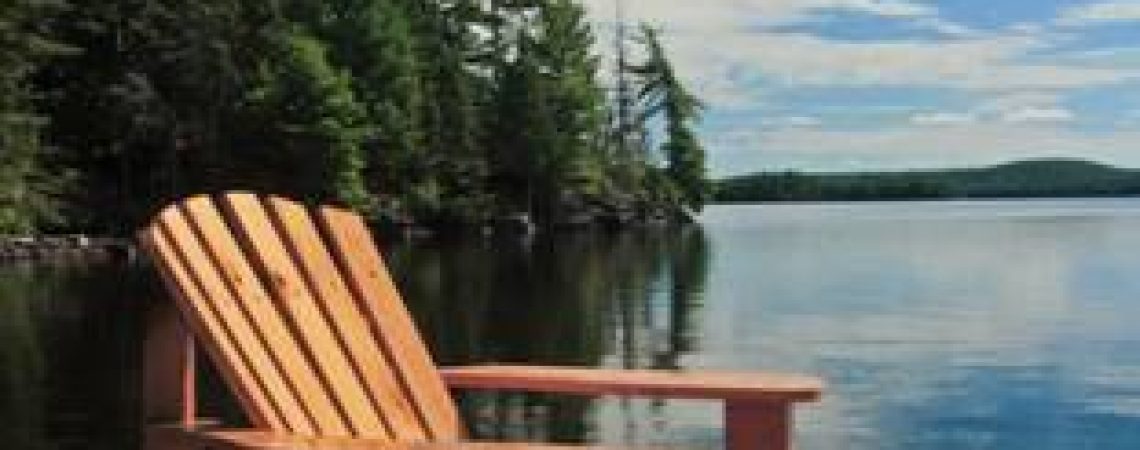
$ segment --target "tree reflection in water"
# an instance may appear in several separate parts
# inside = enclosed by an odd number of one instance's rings
[[[691,329],[694,313],[701,305],[709,257],[708,242],[699,227],[670,230],[654,230],[613,234],[589,233],[557,234],[529,240],[494,240],[394,244],[386,254],[392,270],[438,361],[445,365],[497,362],[636,368],[678,369],[681,356],[697,347],[696,334]],[[586,398],[506,392],[464,394],[462,398],[463,410],[477,437],[578,442],[596,438],[595,400]],[[631,410],[629,400],[621,400],[631,441],[646,417]],[[650,412],[660,419],[664,401],[651,401]]]
[[[141,337],[138,311],[147,298],[154,298],[152,287],[144,272],[124,266],[94,264],[57,266],[7,265],[0,269],[0,424],[0,442],[3,448],[22,449],[123,449],[137,446],[139,436],[138,359]]]
[[[689,326],[700,303],[709,251],[703,233],[697,229],[653,230],[615,234],[574,233],[558,234],[529,241],[482,239],[441,242],[422,241],[393,243],[385,256],[433,352],[441,364],[455,365],[490,361],[592,366],[677,368],[680,356],[697,345]],[[142,331],[142,313],[150,302],[166,297],[149,267],[102,264],[52,266],[0,266],[0,424],[0,449],[136,449],[141,429],[139,402]],[[590,440],[597,434],[597,402],[590,399],[507,393],[465,395],[461,401],[477,436],[576,442]],[[242,414],[218,378],[208,371],[200,378],[201,414],[240,424]],[[634,424],[634,410],[622,415]]]

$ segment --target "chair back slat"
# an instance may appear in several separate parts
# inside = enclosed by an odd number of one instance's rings
[[[317,373],[343,413],[353,434],[361,437],[386,436],[387,431],[369,395],[365,390],[340,339],[334,331],[334,326],[321,308],[257,197],[251,194],[230,194],[221,199],[220,204],[229,213],[231,228],[246,252],[246,258],[265,285],[272,299],[296,336],[299,347],[315,362]]]
[[[357,437],[406,443],[457,441],[463,434],[458,412],[385,267],[367,226],[357,214],[329,206],[312,211],[290,200],[245,193],[225,193],[214,198],[203,196],[190,198],[166,209],[139,235],[177,301],[181,310],[255,426],[292,434],[328,437]]]
[[[265,200],[265,206],[277,226],[279,233],[293,255],[299,269],[340,340],[349,359],[359,373],[360,381],[391,431],[393,438],[402,442],[425,441],[427,436],[419,418],[408,401],[383,349],[373,335],[366,320],[317,230],[306,209],[300,204],[276,197],[271,197]]]
[[[178,250],[187,271],[205,299],[204,306],[212,306],[217,313],[221,332],[213,336],[215,341],[230,339],[245,358],[228,361],[223,366],[231,367],[235,372],[241,364],[246,365],[248,371],[256,376],[265,393],[272,398],[289,430],[300,433],[317,434],[318,430],[278,367],[269,347],[264,345],[258,332],[267,328],[253,326],[251,318],[260,313],[256,302],[237,301],[238,292],[233,284],[227,282],[219,259],[211,255],[210,240],[201,238],[192,228],[184,212],[178,208],[170,208],[160,216],[160,225],[165,235]],[[204,322],[210,308],[194,308],[189,322]],[[259,416],[270,417],[274,409],[248,411],[252,421]],[[178,267],[176,259],[170,260],[162,259],[162,265],[172,272]],[[248,395],[255,395],[257,384],[242,390]]]
[[[395,372],[402,382],[407,397],[415,406],[433,439],[437,441],[454,441],[464,434],[457,409],[443,382],[406,306],[402,300],[379,252],[379,248],[362,218],[358,215],[336,207],[324,206],[314,213],[330,249],[336,257],[349,287],[355,295],[378,340],[385,349]]]
[[[196,268],[197,272],[214,275],[222,279],[231,294],[228,298],[221,298],[219,302],[235,304],[232,312],[222,315],[232,323],[233,328],[249,330],[239,342],[260,357],[262,348],[276,370],[267,372],[269,382],[276,386],[279,380],[289,388],[289,394],[275,390],[273,398],[280,398],[290,408],[283,414],[295,422],[301,422],[300,417],[308,417],[312,424],[307,430],[294,428],[285,431],[301,434],[352,437],[354,431],[347,424],[331,392],[315,370],[316,363],[303,350],[299,336],[295,336],[286,319],[286,310],[279,307],[259,278],[229,227],[211,199],[207,197],[196,197],[182,202],[182,208],[202,242],[202,246],[213,260],[215,266]],[[234,364],[230,361],[218,361],[219,365]],[[235,390],[248,389],[239,385]],[[299,406],[293,408],[293,398]]]
[[[158,255],[164,262],[159,271],[165,282],[174,292],[182,317],[192,317],[198,320],[188,320],[188,325],[201,340],[206,342],[205,348],[215,360],[236,361],[219,369],[228,384],[251,387],[237,392],[237,397],[244,410],[249,413],[249,419],[255,426],[273,429],[288,429],[278,407],[274,403],[271,395],[258,375],[246,352],[235,341],[233,333],[228,330],[216,307],[210,301],[218,297],[205,294],[202,284],[187,267],[185,253],[174,244],[169,234],[156,224],[147,228],[140,233],[140,240],[152,254]],[[179,213],[172,209],[173,214]]]

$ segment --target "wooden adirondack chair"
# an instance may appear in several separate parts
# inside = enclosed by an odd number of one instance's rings
[[[815,378],[789,375],[596,370],[577,368],[494,366],[436,369],[393,284],[363,219],[333,206],[310,210],[292,201],[246,193],[229,193],[213,197],[197,196],[165,208],[139,235],[142,246],[156,263],[180,313],[154,312],[146,348],[145,388],[147,420],[146,446],[151,449],[218,448],[552,448],[535,444],[462,443],[466,434],[448,388],[519,390],[590,395],[631,395],[724,400],[728,447],[775,450],[790,448],[789,432],[792,403],[817,399],[823,383]],[[202,345],[241,405],[254,429],[224,430],[195,417],[194,344]],[[184,322],[196,340],[180,327]]]

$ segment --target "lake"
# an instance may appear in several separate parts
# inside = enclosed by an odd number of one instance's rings
[[[391,242],[386,256],[436,357],[444,364],[509,361],[618,367],[789,371],[822,375],[830,385],[823,402],[798,409],[797,437],[802,449],[1140,449],[1140,255],[1140,199],[1060,200],[713,206],[701,217],[702,227],[614,234],[566,234],[527,241]],[[138,441],[140,309],[163,294],[148,269],[107,264],[59,266],[0,266],[0,442],[12,449],[122,449]],[[501,393],[463,396],[464,410],[477,435],[490,437],[615,442],[677,442],[717,449],[721,434],[720,411],[716,403],[646,399],[589,400]],[[235,417],[232,402],[212,377],[203,377],[209,414]]]

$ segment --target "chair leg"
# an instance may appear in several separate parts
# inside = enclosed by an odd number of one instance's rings
[[[791,434],[791,404],[750,401],[729,401],[725,403],[725,419],[726,449],[731,450],[788,450],[792,449]]]
[[[193,339],[181,320],[172,302],[160,302],[148,313],[145,340],[143,346],[143,422],[147,425],[159,423],[179,423],[185,426],[193,426],[197,421],[195,356],[195,347]]]

